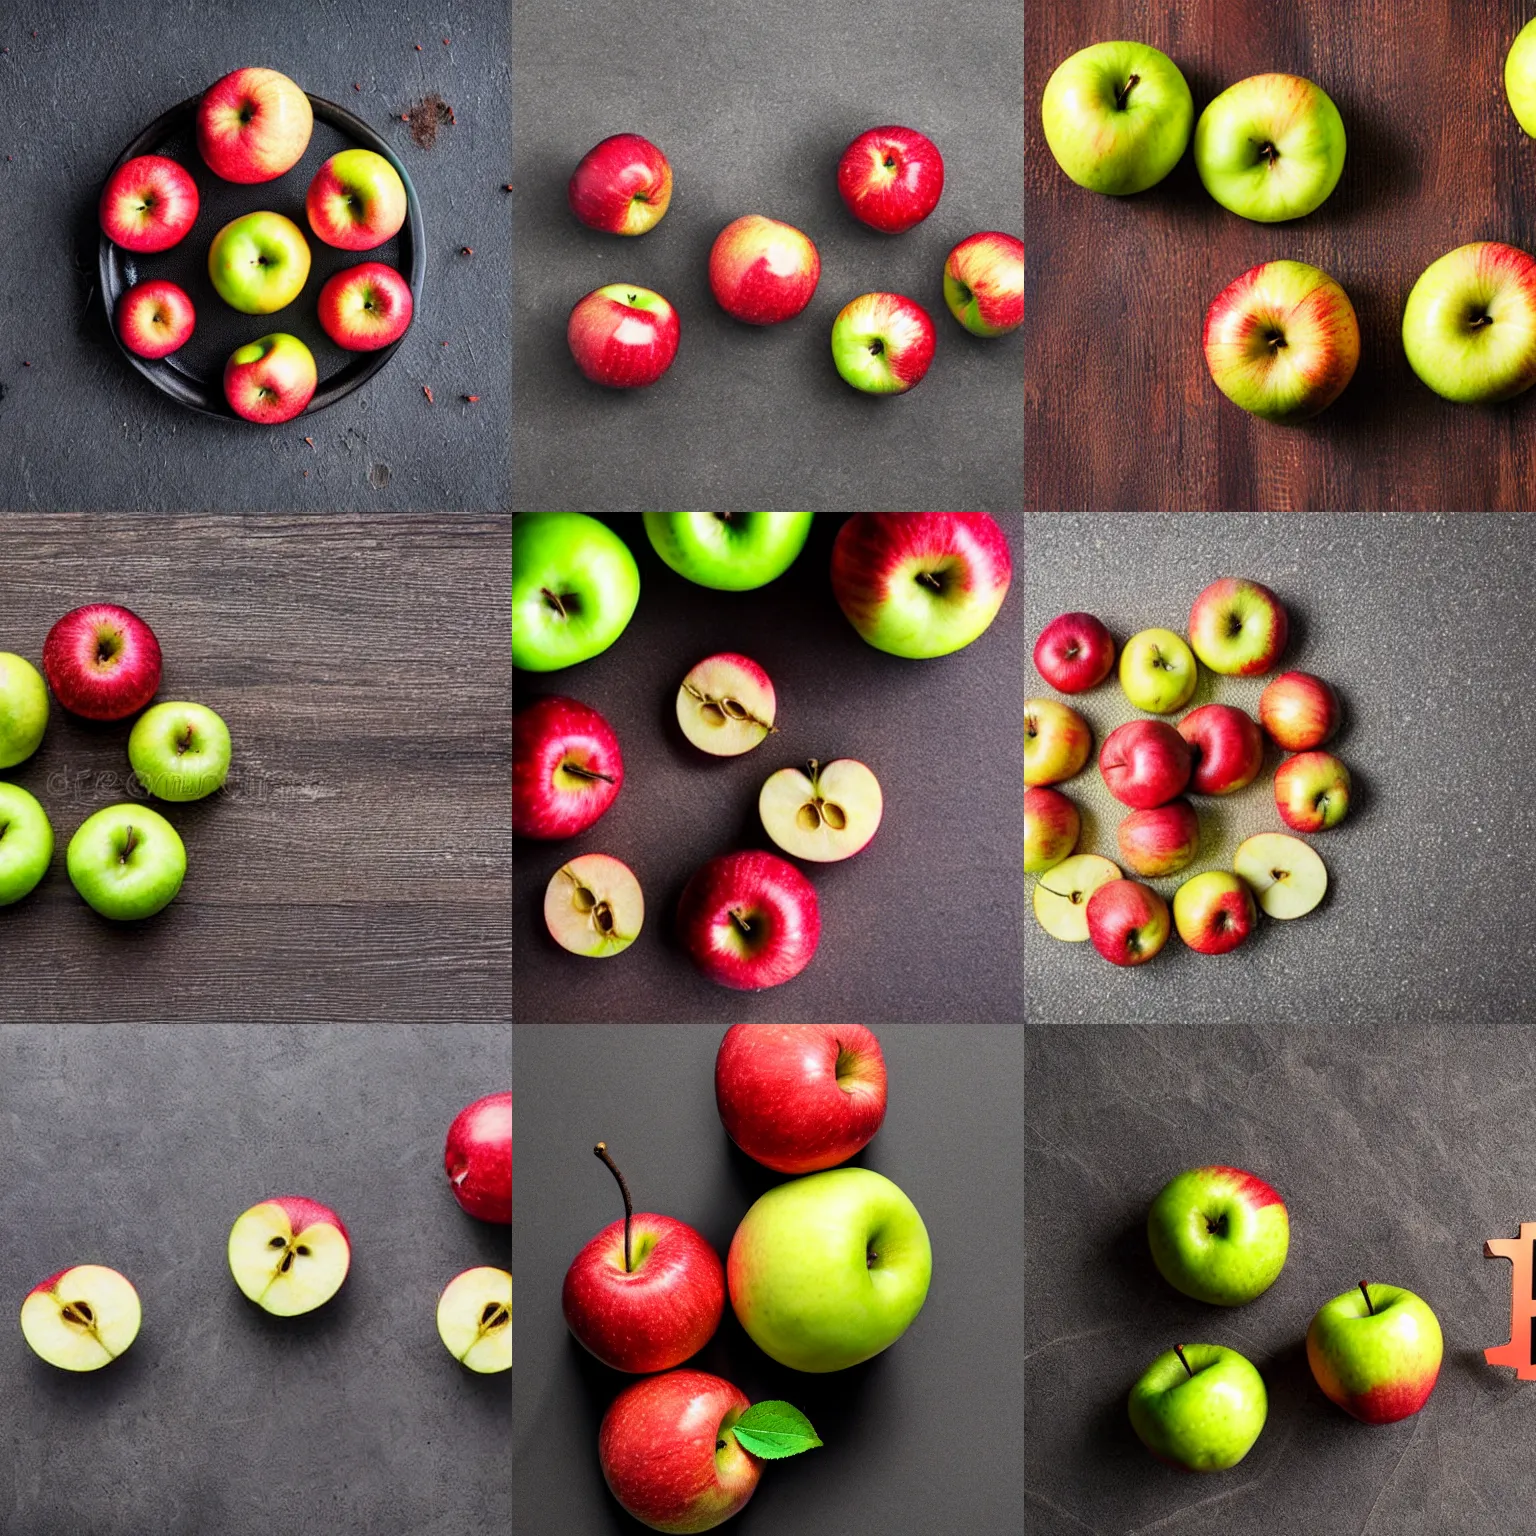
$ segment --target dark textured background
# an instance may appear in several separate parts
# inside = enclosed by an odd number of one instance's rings
[[[897,1344],[867,1364],[820,1377],[776,1367],[743,1333],[728,1305],[719,1331],[695,1363],[734,1382],[754,1400],[781,1396],[805,1410],[826,1446],[766,1470],[752,1501],[725,1529],[743,1536],[848,1536],[875,1531],[962,1532],[991,1536],[1019,1530],[1024,1406],[1019,1384],[1023,1247],[1017,1212],[1023,1197],[1023,1044],[1020,1033],[957,1023],[924,1028],[894,1027],[878,1031],[890,1074],[890,1103],[883,1128],[855,1161],[887,1175],[911,1197],[927,1225],[934,1252],[934,1277],[923,1312]],[[748,1205],[782,1178],[736,1152],[720,1125],[713,1095],[713,1061],[722,1031],[686,1025],[665,1029],[617,1026],[579,1030],[520,1027],[514,1032],[520,1112],[515,1135],[519,1190],[514,1236],[518,1281],[514,1455],[518,1536],[629,1536],[640,1529],[608,1496],[596,1456],[597,1428],[609,1401],[629,1379],[598,1364],[568,1335],[558,1300],[565,1269],[589,1237],[623,1213],[617,1189],[590,1149],[604,1138],[630,1183],[637,1210],[660,1211],[695,1225],[722,1255]]]
[[[503,1529],[511,1495],[509,1379],[468,1374],[444,1351],[434,1325],[438,1293],[463,1268],[508,1264],[507,1228],[474,1221],[459,1210],[442,1172],[446,1128],[463,1104],[506,1085],[511,1062],[506,1030],[464,1027],[186,1030],[158,1027],[0,1030],[0,1079],[6,1084],[0,1150],[7,1173],[0,1209],[7,1238],[1,1269],[9,1317],[35,1282],[77,1261],[119,1267],[140,1290],[145,1323],[131,1350],[99,1373],[65,1374],[31,1354],[13,1320],[4,1330],[6,1466],[0,1481],[0,1525],[28,1536],[259,1536],[276,1531],[308,1536],[341,1530],[380,1536],[488,1536]],[[227,1270],[227,1232],[240,1211],[275,1193],[304,1193],[336,1208],[354,1240],[353,1266],[340,1293],[315,1314],[292,1320],[270,1318],[242,1298]]]
[[[17,0],[0,21],[0,189],[7,211],[6,259],[0,269],[0,506],[33,509],[218,510],[503,509],[508,488],[509,314],[506,249],[510,152],[507,9],[460,2],[379,7],[364,0],[292,0],[256,7],[169,0],[126,6],[106,0],[73,0],[64,8]],[[332,408],[271,429],[198,416],[157,393],[119,354],[96,291],[97,199],[106,174],[122,149],[154,118],[231,70],[253,64],[273,67],[362,117],[401,155],[418,190],[427,230],[425,299],[399,352],[368,385]],[[401,115],[430,92],[440,93],[458,115],[430,150],[417,147]],[[201,218],[188,240],[210,239],[216,229]],[[313,278],[296,305],[314,304]]]
[[[514,114],[516,126],[514,509],[609,511],[680,506],[1016,510],[1022,505],[1022,335],[979,341],[956,324],[942,300],[941,272],[950,247],[978,229],[1021,230],[1023,9],[1018,0],[974,0],[957,11],[876,0],[853,9],[801,0],[726,0],[711,6],[664,0],[639,14],[617,0],[585,0],[577,6],[519,6],[514,37]],[[767,329],[739,325],[718,308],[707,284],[708,251],[725,224],[753,211],[799,226],[818,244],[823,272],[812,305],[796,319]],[[651,388],[620,392],[587,383],[571,361],[564,333],[569,310],[586,292],[613,281],[639,282],[664,294],[680,312],[681,346],[670,372]],[[893,238],[864,227],[847,214],[836,191],[836,161],[858,132],[895,121],[928,134],[944,154],[947,181],[939,208],[917,229]],[[858,293],[886,289],[908,293],[932,314],[939,349],[927,378],[905,397],[873,400],[844,385],[830,361],[831,320]],[[660,145],[675,170],[673,204],[659,225],[643,237],[615,237],[582,228],[567,211],[566,182],[591,146],[618,131],[637,131]]]
[[[597,709],[613,726],[625,756],[626,782],[613,806],[589,832],[563,842],[514,841],[513,945],[519,1019],[531,1022],[809,1020],[1017,1022],[1023,1013],[1016,939],[1024,916],[1020,877],[1022,744],[1020,552],[1014,539],[1015,584],[993,624],[973,645],[948,657],[919,661],[891,657],[868,646],[847,623],[830,592],[830,548],[841,518],[822,516],[795,565],[779,580],[754,592],[721,594],[685,581],[656,558],[637,515],[606,519],[626,537],[641,570],[641,597],[630,627],[606,653],[572,669],[513,675],[517,705],[543,694],[568,694]],[[848,861],[804,868],[821,898],[822,936],[817,954],[800,977],[758,993],[731,991],[701,977],[673,936],[672,917],[687,879],[709,857],[740,847],[773,848],[757,816],[757,793],[772,771],[813,758],[859,757],[881,780],[883,820],[871,843]],[[589,851],[609,852],[634,868],[646,901],[645,928],[629,950],[598,961],[570,955],[549,938],[543,919],[544,888],[565,859]],[[676,722],[675,697],[682,678],[696,662],[718,651],[741,651],[764,666],[777,691],[779,734],[740,758],[710,758],[685,741]]]
[[[1209,0],[1151,7],[1126,0],[1073,0],[1031,10],[1025,81],[1029,340],[1026,347],[1027,506],[1042,509],[1392,509],[1521,508],[1533,503],[1532,396],[1490,409],[1456,406],[1433,395],[1409,370],[1399,338],[1402,309],[1414,281],[1432,260],[1471,240],[1499,239],[1530,250],[1536,243],[1536,148],[1509,111],[1503,87],[1503,58],[1531,8],[1511,0],[1468,6],[1456,0],[1298,0],[1288,5]],[[1252,74],[1280,69],[1313,78],[1334,98],[1344,118],[1349,147],[1342,180],[1322,209],[1298,222],[1266,226],[1229,214],[1204,192],[1189,153],[1164,183],[1128,200],[1095,195],[1071,183],[1052,158],[1040,125],[1040,98],[1055,66],[1081,47],[1121,36],[1145,41],[1168,52],[1190,81],[1197,113],[1224,88]],[[1261,260],[1300,259],[1329,271],[1349,292],[1362,326],[1362,360],[1350,388],[1315,423],[1299,429],[1264,424],[1225,400],[1210,379],[1199,345],[1205,309],[1225,285]]]
[[[11,517],[6,523],[0,646],[40,664],[43,639],[56,618],[85,601],[121,601],[157,632],[166,662],[160,698],[202,701],[226,718],[235,744],[230,784],[203,802],[159,807],[187,842],[189,874],[175,903],[143,924],[114,924],[96,916],[75,894],[64,863],[68,839],[89,813],[126,798],[128,722],[99,726],[69,718],[56,703],[38,755],[3,775],[38,795],[55,826],[55,863],[33,895],[0,911],[0,1021],[503,1019],[511,1014],[507,935],[510,841],[506,796],[509,679],[507,522],[460,519],[141,518]]]

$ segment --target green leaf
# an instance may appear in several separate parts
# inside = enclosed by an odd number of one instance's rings
[[[752,1404],[731,1429],[745,1450],[763,1459],[783,1459],[823,1445],[806,1416],[787,1401],[770,1400]]]

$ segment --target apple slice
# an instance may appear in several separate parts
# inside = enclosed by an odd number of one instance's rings
[[[245,1296],[270,1314],[287,1317],[311,1312],[337,1293],[350,1268],[350,1239],[342,1222],[331,1209],[307,1198],[286,1196],[269,1199],[245,1211],[233,1225],[227,1245],[231,1273]]]
[[[513,1277],[509,1271],[483,1265],[458,1274],[440,1295],[436,1317],[438,1330],[443,1343],[456,1360],[473,1372],[487,1375],[512,1369],[512,1303]]]
[[[108,1267],[89,1264],[71,1267],[39,1283],[24,1299],[19,1320],[26,1341],[40,1358],[61,1369],[78,1372],[98,1370],[123,1354],[136,1338],[141,1324],[141,1304],[135,1288],[122,1274]]]
[[[807,771],[787,767],[769,776],[760,793],[759,810],[764,828],[779,847],[794,857],[819,862],[834,862],[855,855],[873,838],[882,817],[883,799],[878,781],[868,766],[854,759],[836,759],[823,766],[811,759]]]
[[[1086,912],[1089,898],[1103,885],[1122,878],[1122,872],[1111,860],[1095,855],[1083,854],[1071,857],[1058,864],[1037,880],[1033,892],[1034,911],[1042,927],[1054,937],[1069,942],[1085,942],[1090,938]]]
[[[677,696],[677,717],[684,736],[703,752],[716,756],[733,756],[748,752],[775,731],[776,698],[772,683],[762,668],[748,657],[734,653],[718,653],[698,662],[684,678]]]
[[[1321,902],[1328,886],[1328,875],[1322,859],[1307,843],[1285,834],[1263,833],[1249,838],[1235,850],[1232,868],[1252,887],[1259,906],[1268,916],[1279,919],[1295,918],[1310,912]]]
[[[606,958],[624,951],[640,933],[645,907],[639,881],[627,865],[607,854],[588,853],[567,861],[551,878],[545,894],[544,917],[551,936],[570,953],[589,958]]]

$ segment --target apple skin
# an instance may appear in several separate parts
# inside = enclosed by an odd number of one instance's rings
[[[1025,849],[1024,872],[1028,875],[1044,874],[1072,854],[1080,834],[1081,820],[1077,807],[1067,796],[1052,788],[1029,786],[1025,792]]]
[[[1087,723],[1074,709],[1054,699],[1030,699],[1025,702],[1024,720],[1025,784],[1027,789],[1067,781],[1081,771],[1091,751],[1093,735]]]
[[[1306,1340],[1308,1361],[1319,1387],[1330,1400],[1363,1423],[1377,1425],[1395,1422],[1417,1413],[1427,1401],[1437,1381],[1443,1354],[1443,1334],[1433,1310],[1417,1295],[1400,1287],[1371,1283],[1365,1291],[1355,1288],[1322,1305],[1309,1327]]]
[[[1235,405],[1264,419],[1284,426],[1311,419],[1335,401],[1351,381],[1358,363],[1361,343],[1357,315],[1345,290],[1329,274],[1305,263],[1277,259],[1252,268],[1230,283],[1212,302],[1205,317],[1202,346],[1212,381]]]
[[[926,136],[912,129],[894,125],[867,130],[853,140],[840,157],[837,176],[839,194],[851,215],[872,228],[891,235],[905,232],[929,216],[938,204],[944,185],[944,164],[938,148]]]
[[[1442,397],[1458,403],[1494,403],[1518,395],[1536,383],[1536,260],[1523,250],[1500,242],[1475,242],[1454,249],[1431,264],[1418,278],[1407,300],[1402,321],[1403,344],[1410,366],[1423,383]]]
[[[869,292],[850,301],[835,318],[830,338],[834,365],[845,382],[861,392],[878,395],[903,394],[921,382],[930,367],[936,346],[936,333],[927,311],[913,300],[897,293]]]
[[[399,340],[409,328],[413,315],[414,302],[409,282],[395,269],[384,262],[368,262],[334,273],[321,288],[317,302],[318,320],[329,338],[345,350],[361,352],[379,350]]]
[[[1317,832],[1337,825],[1348,812],[1352,782],[1348,768],[1333,754],[1315,751],[1288,758],[1276,772],[1274,783],[1275,802],[1282,821],[1294,831]]]
[[[555,696],[542,698],[513,714],[512,826],[514,835],[543,840],[567,838],[585,832],[609,809],[623,784],[625,766],[617,737],[600,713],[574,699]]]
[[[225,302],[242,313],[256,315],[269,314],[285,307],[301,293],[310,272],[311,256],[307,242],[298,226],[281,214],[259,210],[230,221],[215,235],[208,254],[208,273],[215,289]]]
[[[750,849],[707,860],[692,876],[679,899],[675,932],[700,973],[717,984],[738,990],[758,990],[790,981],[810,963],[819,942],[821,924],[816,889],[794,865],[774,854]]]
[[[101,195],[98,212],[102,230],[113,243],[123,249],[142,254],[161,252],[176,246],[194,225],[201,202],[195,181],[178,162],[158,155],[141,155],[127,161],[110,175]]]
[[[39,884],[49,868],[54,848],[54,835],[46,813],[40,802],[21,786],[0,781],[0,908],[20,901]]]
[[[1155,714],[1169,714],[1183,707],[1198,687],[1198,669],[1192,651],[1179,636],[1167,629],[1151,629],[1134,634],[1121,649],[1118,676],[1124,695],[1137,708]]]
[[[722,230],[711,250],[708,269],[711,291],[721,307],[736,320],[753,325],[777,324],[801,313],[814,295],[822,268],[817,248],[809,238],[793,226],[758,215],[747,215],[733,221]]]
[[[1091,690],[1102,682],[1114,667],[1116,649],[1113,636],[1105,625],[1092,614],[1074,612],[1060,615],[1042,630],[1033,650],[1034,664],[1041,677],[1057,691],[1071,695]]]
[[[1509,104],[1519,124],[1528,135],[1536,136],[1536,20],[1525,24],[1515,38],[1506,58],[1504,70],[1504,83]]]
[[[777,1172],[799,1175],[831,1168],[852,1158],[873,1138],[885,1118],[888,1090],[886,1066],[877,1036],[863,1025],[795,1024],[737,1024],[722,1039],[715,1062],[716,1104],[728,1136],[746,1155]]]
[[[1241,1461],[1259,1437],[1267,1417],[1267,1393],[1258,1370],[1243,1356],[1228,1348],[1207,1344],[1189,1344],[1167,1352],[1156,1359],[1132,1388],[1128,1400],[1129,1417],[1136,1434],[1158,1459],[1183,1470],[1202,1473],[1226,1470]]]
[[[1267,1291],[1282,1271],[1288,1254],[1290,1230],[1287,1206],[1269,1183],[1243,1170],[1220,1164],[1185,1170],[1167,1183],[1153,1200],[1147,1216],[1147,1232],[1154,1264],[1169,1284],[1186,1296],[1209,1304],[1225,1306],[1245,1305]]]
[[[728,1431],[751,1406],[748,1398],[728,1381],[700,1371],[679,1370],[632,1383],[614,1399],[603,1416],[599,1434],[599,1458],[605,1480],[616,1501],[633,1517],[654,1531],[692,1534],[709,1530],[738,1514],[756,1490],[764,1463],[744,1449]]]
[[[1289,634],[1289,619],[1283,604],[1269,588],[1250,580],[1227,578],[1212,583],[1199,594],[1192,607],[1189,623],[1190,644],[1202,664],[1219,675],[1256,676],[1270,672],[1284,650]]]
[[[1172,906],[1175,927],[1186,945],[1199,953],[1217,955],[1228,953],[1246,941],[1257,925],[1257,910],[1252,890],[1237,874],[1219,870],[1208,870],[1183,883],[1175,894]]]
[[[1024,244],[1018,238],[1000,231],[984,231],[971,235],[951,249],[944,266],[943,285],[946,304],[954,318],[971,334],[988,339],[1008,333],[1022,326],[1024,315]]]
[[[627,544],[611,528],[585,513],[519,513],[512,522],[512,666],[538,672],[558,670],[592,658],[609,648],[624,632],[638,602],[640,587],[639,571]]]
[[[305,411],[319,383],[314,356],[302,341],[288,333],[272,333],[237,349],[226,362],[223,381],[226,399],[234,414],[257,425],[278,425],[294,419]]]
[[[144,790],[159,800],[184,803],[202,799],[222,788],[228,777],[232,752],[231,734],[222,718],[207,706],[188,701],[168,701],[153,705],[134,723],[127,744],[129,761]]]
[[[0,769],[12,767],[30,758],[41,744],[48,722],[48,692],[42,674],[25,658],[10,652],[0,652]],[[154,682],[158,686],[158,666]]]
[[[696,584],[716,590],[739,591],[756,589],[781,576],[796,560],[810,535],[815,514],[806,512],[678,513],[649,512],[642,514],[646,533],[657,554],[673,571]]]
[[[298,163],[307,148],[313,127],[313,112],[307,96],[290,78],[267,68],[241,68],[221,78],[205,92],[197,111],[196,134],[199,151],[207,167],[222,179],[239,184],[254,184],[277,179]]]
[[[1145,964],[1162,951],[1171,931],[1169,908],[1163,897],[1150,887],[1135,881],[1122,879],[1109,882],[1097,889],[1089,899],[1086,912],[1090,940],[1098,953],[1113,965],[1129,968]]]
[[[1195,793],[1216,796],[1232,794],[1246,787],[1256,779],[1263,765],[1264,739],[1258,724],[1245,712],[1233,706],[1212,703],[1198,707],[1178,723],[1178,732],[1192,747],[1194,765],[1189,786]]]
[[[567,327],[568,346],[579,369],[590,381],[610,388],[637,388],[654,384],[671,366],[678,348],[681,327],[675,310],[661,295],[636,285],[609,284],[586,295],[572,308]]]
[[[113,603],[93,603],[71,611],[52,625],[43,648],[43,671],[55,698],[71,714],[98,721],[116,721],[137,713],[149,703],[161,683],[162,651],[150,625],[129,610]]]
[[[1259,722],[1272,740],[1285,751],[1304,752],[1322,746],[1337,732],[1341,719],[1341,705],[1333,688],[1321,678],[1299,671],[1291,671],[1280,675],[1265,687],[1259,702]]]
[[[1184,792],[1190,781],[1194,758],[1189,744],[1174,727],[1163,721],[1135,719],[1117,728],[1103,741],[1098,764],[1106,786],[1119,801],[1136,811],[1160,807]]]
[[[169,905],[182,887],[187,865],[185,847],[172,825],[156,812],[142,805],[125,803],[99,810],[80,825],[69,843],[66,856],[68,875],[82,899],[103,917],[117,921],[135,921],[155,915]]]
[[[585,226],[604,232],[630,236],[643,234],[655,226],[666,213],[673,190],[673,174],[667,158],[658,147],[638,134],[620,133],[605,139],[586,153],[575,169],[568,184],[568,204],[574,216]]]
[[[464,1107],[453,1119],[445,1140],[444,1166],[454,1197],[465,1213],[479,1220],[509,1226],[512,1219],[513,1158],[512,1133],[512,1095],[510,1091],[489,1094]]]
[[[332,155],[317,171],[306,193],[306,215],[312,231],[324,244],[351,252],[376,249],[398,233],[408,216],[408,198],[398,170],[383,156],[369,149],[353,148]]]
[[[114,318],[115,329],[122,344],[134,355],[151,360],[162,358],[176,351],[190,339],[195,329],[195,309],[189,296],[176,284],[164,279],[154,279],[132,286],[119,300]]]
[[[1195,858],[1200,840],[1198,815],[1186,799],[1175,799],[1163,805],[1134,811],[1122,820],[1117,831],[1117,844],[1122,864],[1144,878],[1162,878],[1184,869]]]

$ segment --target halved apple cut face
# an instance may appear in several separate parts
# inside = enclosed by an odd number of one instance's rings
[[[764,828],[779,847],[794,857],[820,862],[840,861],[860,851],[871,840],[880,822],[883,809],[882,791],[873,772],[858,760],[838,759],[823,766],[813,759],[806,770],[786,767],[770,776],[760,792],[759,809]]]
[[[59,1368],[79,1372],[98,1370],[118,1357],[134,1342],[141,1324],[141,1304],[135,1288],[122,1274],[110,1268],[87,1264],[67,1269],[36,1286],[23,1301],[20,1320],[26,1342],[42,1359]]]
[[[485,1265],[463,1272],[453,1279],[441,1294],[437,1311],[437,1326],[442,1341],[453,1357],[470,1370],[482,1374],[511,1370],[512,1361],[512,1304],[513,1278],[510,1272]]]
[[[710,755],[727,756],[745,754],[775,731],[776,696],[766,672],[753,660],[737,653],[721,653],[704,659],[692,668],[680,686],[676,701],[677,717],[684,735],[692,744]]]
[[[1310,913],[1322,900],[1328,885],[1327,869],[1321,858],[1309,844],[1285,834],[1263,833],[1249,838],[1234,851],[1233,870],[1252,887],[1259,906],[1268,916],[1279,919],[1291,919]]]
[[[605,854],[591,853],[577,856],[561,866],[551,878],[546,889],[544,916],[549,933],[563,948],[576,955],[602,959],[620,953],[631,944],[643,926],[644,902],[639,880],[623,861]]]
[[[350,1241],[336,1213],[313,1201],[297,1197],[277,1197],[250,1208],[236,1220],[229,1236],[228,1255],[231,1272],[244,1295],[267,1312],[279,1316],[297,1316],[318,1308],[337,1293],[350,1268]]]
[[[1038,877],[1033,892],[1033,907],[1040,925],[1055,938],[1069,942],[1085,942],[1089,936],[1087,913],[1088,900],[1100,887],[1122,877],[1120,869],[1110,860],[1096,855],[1082,854],[1068,858]]]

